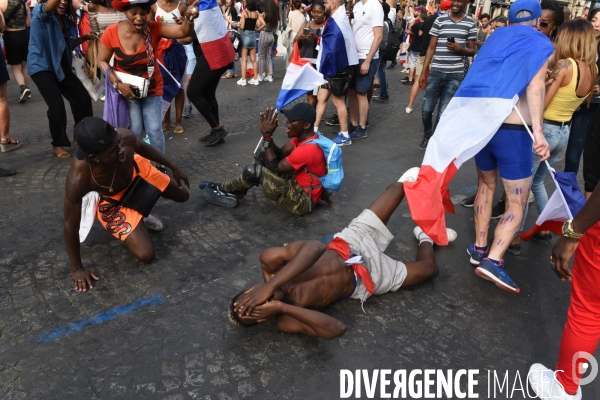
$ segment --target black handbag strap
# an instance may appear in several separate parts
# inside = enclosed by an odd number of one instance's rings
[[[5,15],[5,24],[9,24],[8,23],[20,8],[18,4],[17,7],[16,5],[6,17]],[[22,0],[21,6],[22,6],[25,13],[26,13],[26,0]]]
[[[110,203],[114,206],[117,206],[122,205],[122,202],[111,198],[100,195],[100,197],[101,199]],[[133,162],[133,166],[139,176],[140,173],[139,168],[135,160]],[[134,181],[133,178],[132,180],[126,189],[128,189]]]

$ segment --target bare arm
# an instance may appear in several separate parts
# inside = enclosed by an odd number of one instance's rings
[[[470,57],[474,56],[475,54],[476,41],[474,40],[468,40],[466,49],[464,48],[459,44],[455,42],[456,43],[447,42],[447,48],[458,53],[465,56]]]
[[[191,36],[192,32],[194,29],[194,20],[199,16],[197,5],[199,0],[195,0],[190,6],[189,8],[185,8],[185,12],[182,15],[182,23],[175,25],[169,25],[161,24],[161,37],[168,39],[182,39]]]
[[[26,25],[27,27],[31,27],[31,13],[29,7],[26,7]]]
[[[437,45],[438,37],[436,36],[431,36],[429,46],[426,53],[423,67],[422,72],[419,79],[420,86],[425,81],[426,73],[429,69]]]
[[[553,82],[548,86],[546,88],[545,100],[544,105],[545,103],[544,109],[546,109],[549,105],[558,90],[562,85],[568,73],[568,69],[571,64],[570,60],[566,59],[562,59],[557,62],[552,69],[550,74],[550,78]]]
[[[528,86],[526,90],[528,106],[532,122],[533,134],[535,140],[533,149],[540,157],[540,163],[548,159],[550,154],[549,150],[549,146],[543,134],[543,120],[545,88],[545,77],[548,63],[546,62],[536,74]]]
[[[307,309],[284,303],[282,303],[282,308],[281,313],[277,320],[277,327],[280,332],[291,333],[302,333],[311,336],[319,337],[326,340],[330,340],[343,335],[347,329],[346,325],[342,322],[332,317],[321,312]]]

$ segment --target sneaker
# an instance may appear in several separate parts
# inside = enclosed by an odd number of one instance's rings
[[[514,281],[509,276],[506,272],[504,262],[503,260],[496,262],[488,258],[484,258],[474,272],[481,278],[494,282],[496,286],[503,290],[514,293],[519,293],[520,290]]]
[[[6,177],[15,175],[17,172],[14,170],[8,170],[1,168],[0,169],[0,177]]]
[[[414,110],[411,108],[405,107],[407,108],[405,110],[407,114],[409,114]]]
[[[527,375],[529,384],[538,398],[543,399],[570,400],[582,400],[582,394],[581,387],[579,387],[576,394],[570,395],[566,393],[562,385],[557,379],[554,371],[549,369],[542,364],[536,363],[531,366]]]
[[[352,141],[350,137],[345,137],[341,132],[339,133],[338,133],[337,137],[332,140],[333,142],[339,146],[344,146],[351,145],[352,143]]]
[[[426,238],[431,240],[429,236],[423,232],[423,230],[418,226],[416,226],[413,231],[414,234],[417,240],[421,241]],[[448,242],[453,242],[457,237],[457,232],[450,228],[446,228],[446,230],[448,238]]]
[[[538,242],[545,244],[551,244],[553,240],[553,237],[551,233],[544,234],[540,234],[540,232],[535,232],[531,239]]]
[[[262,82],[264,79],[263,75],[258,75],[257,80],[259,81],[257,82]]]
[[[198,187],[202,190],[203,190],[208,187],[209,187],[214,190],[218,190],[221,183],[219,183],[211,181],[201,181]]]
[[[352,123],[349,123],[348,130],[349,134],[352,134],[355,130],[356,132],[357,126],[352,125]]]
[[[531,203],[535,201],[535,197],[533,193],[533,192],[530,191],[528,199],[528,202]]]
[[[350,133],[350,138],[356,140],[364,138],[367,138],[367,131],[366,129],[359,126],[353,131],[355,132]]]
[[[20,94],[19,103],[25,103],[28,99],[31,93],[30,89],[25,87],[25,88]]]
[[[475,199],[476,198],[476,194],[461,200],[461,205],[468,208],[473,208]]]
[[[377,96],[379,97],[374,97],[375,101],[382,103],[388,103],[389,101],[389,96]]]
[[[403,73],[407,73],[410,71],[406,68],[405,68],[400,72]],[[407,79],[409,78],[404,78]]]
[[[203,190],[204,197],[209,204],[211,204],[229,208],[234,208],[238,205],[238,200],[236,196],[232,194],[228,193],[222,192],[219,188],[214,182],[210,182]]]
[[[248,83],[251,85],[253,85],[258,86],[259,84],[259,83],[258,79],[250,79]]]
[[[326,125],[331,126],[339,126],[340,124],[339,119],[337,114],[334,114],[332,117],[325,121]]]
[[[485,250],[476,249],[476,248],[474,243],[469,245],[467,251],[470,257],[470,263],[473,265],[479,265],[482,260],[488,255],[488,248],[486,245]]]
[[[410,81],[407,76],[405,79],[401,80],[401,84],[406,85],[411,85],[415,82],[414,81]]]
[[[217,130],[213,130],[209,136],[205,141],[205,145],[208,146],[213,146],[219,143],[224,137],[228,135],[228,131],[223,128],[221,128]],[[211,139],[210,135],[214,135]]]
[[[416,182],[420,169],[420,167],[413,167],[404,172],[404,173],[397,182]]]
[[[101,95],[99,99],[100,101],[104,102],[105,100],[105,95]],[[30,99],[30,96],[29,97]]]
[[[190,104],[185,104],[184,107],[182,115],[182,117],[187,118],[188,118],[191,116],[192,112],[192,105]]]
[[[157,217],[151,214],[147,217],[143,218],[144,223],[146,227],[150,230],[158,232],[162,231],[164,227],[164,225],[161,220]]]
[[[245,86],[247,85],[247,81],[246,80],[242,78],[242,79],[239,80],[238,79],[237,84],[241,86]]]
[[[264,81],[267,82],[273,82],[273,77],[268,75],[266,77],[265,75]]]
[[[521,251],[521,247],[520,243],[518,244],[510,244],[507,250],[507,252],[511,254],[516,256],[520,255]]]
[[[426,150],[428,144],[428,140],[430,139],[423,139],[421,143],[419,145],[419,149],[424,151],[425,150]]]
[[[500,200],[497,204],[493,206],[491,220],[495,220],[500,219],[503,215],[505,211],[506,206],[504,201]]]

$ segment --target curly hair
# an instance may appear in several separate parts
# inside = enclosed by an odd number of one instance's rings
[[[228,308],[228,317],[231,323],[237,326],[248,328],[253,326],[258,323],[254,320],[245,320],[239,317],[239,315],[235,312],[234,308],[234,304],[237,300],[245,291],[242,291],[233,298]]]

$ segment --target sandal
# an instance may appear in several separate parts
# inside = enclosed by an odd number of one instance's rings
[[[184,133],[185,129],[183,128],[179,129],[174,129],[173,133],[176,134],[180,134]]]
[[[171,125],[169,125],[165,127],[162,127],[162,130],[163,132],[169,130],[173,128],[173,126]]]
[[[7,152],[18,149],[21,145],[21,141],[16,139],[8,137],[10,138],[1,138],[0,141],[0,146],[1,152]]]
[[[71,157],[69,153],[65,151],[57,154],[56,153],[57,158],[62,159],[67,159]]]
[[[221,77],[221,79],[229,79],[233,78],[233,75],[229,73],[230,74],[226,74]]]

